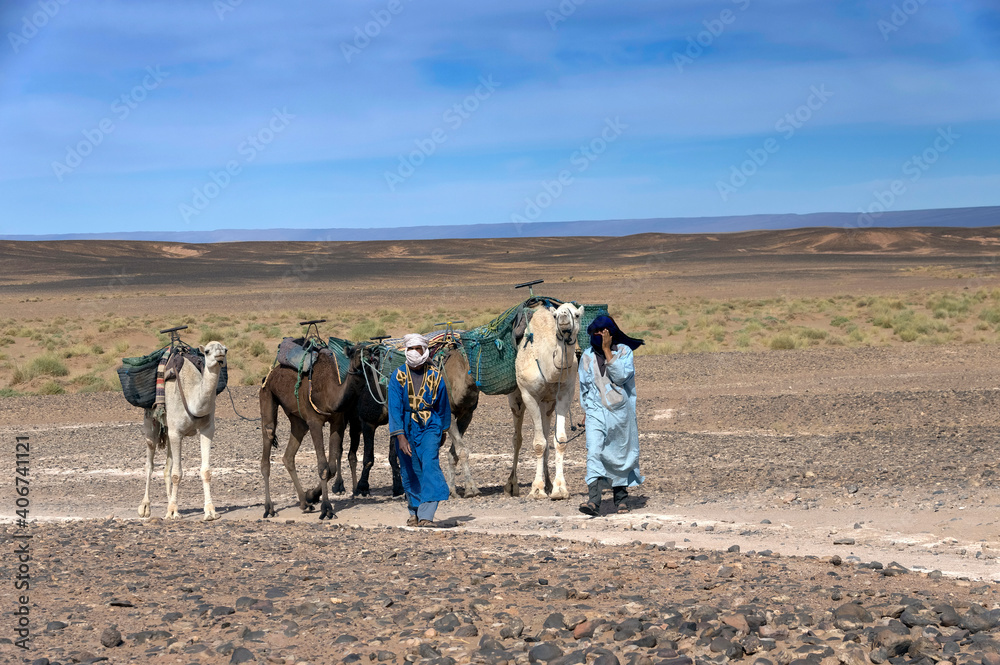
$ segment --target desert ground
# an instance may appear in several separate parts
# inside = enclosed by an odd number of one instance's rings
[[[806,230],[713,235],[388,243],[254,243],[211,245],[109,242],[0,243],[0,429],[10,470],[0,481],[2,561],[0,657],[4,662],[221,663],[720,663],[737,660],[764,665],[849,665],[953,662],[999,665],[1000,495],[993,423],[1000,401],[1000,281],[997,262],[1000,229]],[[579,407],[566,462],[570,501],[528,500],[535,459],[526,448],[518,466],[521,498],[502,494],[511,464],[511,423],[506,397],[483,396],[467,436],[480,497],[451,499],[438,510],[443,529],[407,529],[403,502],[391,496],[385,432],[380,431],[370,497],[335,496],[333,521],[300,511],[281,459],[288,428],[282,416],[271,480],[279,516],[264,521],[256,387],[282,336],[297,334],[301,318],[326,318],[322,333],[351,338],[430,329],[443,320],[477,326],[524,297],[513,284],[542,277],[536,293],[587,303],[607,303],[624,328],[649,340],[636,365],[644,484],[631,492],[632,514],[580,515],[585,459]],[[211,490],[220,520],[203,523],[197,441],[185,442],[180,520],[166,522],[161,453],[154,478],[152,519],[136,516],[145,481],[140,410],[128,405],[113,382],[121,356],[147,354],[164,341],[156,330],[183,323],[192,344],[219,337],[229,346],[230,392],[219,395]],[[30,525],[16,524],[16,436],[30,440]],[[30,651],[15,647],[19,598],[29,592]],[[30,590],[15,589],[22,543],[30,543]],[[304,444],[296,460],[304,479],[315,478],[315,454]]]

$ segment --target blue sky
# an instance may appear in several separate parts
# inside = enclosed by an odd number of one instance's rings
[[[225,0],[4,2],[0,11],[0,234],[244,228],[332,228],[788,213],[981,206],[1000,204],[1000,13],[996,4],[979,0],[833,1],[761,0],[600,2],[595,0],[483,3],[418,0],[275,2]]]

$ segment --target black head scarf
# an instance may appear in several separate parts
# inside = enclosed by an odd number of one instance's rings
[[[588,327],[587,331],[590,336],[591,344],[595,351],[602,349],[602,338],[597,334],[601,329],[606,329],[610,332],[613,344],[624,344],[633,350],[644,344],[644,340],[630,337],[621,330],[611,316],[604,314],[597,317]]]

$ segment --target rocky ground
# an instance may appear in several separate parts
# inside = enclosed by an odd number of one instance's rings
[[[993,585],[913,572],[895,563],[845,562],[842,557],[788,558],[770,552],[686,551],[637,541],[617,546],[553,541],[549,538],[390,528],[352,528],[336,524],[230,521],[222,526],[190,520],[168,525],[155,518],[148,521],[96,520],[33,528],[38,609],[34,651],[49,662],[310,663],[668,663],[672,665],[739,660],[765,664],[863,665],[867,663],[996,663],[1000,657],[995,628],[1000,617]]]
[[[467,436],[481,497],[448,501],[439,511],[445,530],[406,529],[404,506],[390,495],[384,438],[380,438],[371,498],[335,497],[336,520],[322,523],[297,509],[288,475],[274,456],[272,487],[280,516],[263,521],[259,428],[235,415],[226,394],[219,401],[212,490],[221,520],[202,523],[197,444],[186,441],[179,523],[135,516],[145,481],[137,412],[115,393],[3,399],[0,432],[11,468],[15,435],[30,437],[32,527],[16,527],[13,475],[0,480],[3,579],[14,579],[16,536],[31,533],[31,652],[13,647],[18,592],[11,581],[0,588],[6,626],[0,626],[0,659],[68,663],[103,657],[114,663],[351,662],[673,663],[743,661],[779,665],[982,663],[999,665],[996,552],[1000,545],[993,423],[1000,396],[995,373],[1000,350],[991,345],[707,354],[639,358],[638,368],[644,485],[632,494],[633,513],[589,519],[576,511],[582,493],[563,503],[505,497],[500,490],[510,470],[510,426],[504,398],[485,397]],[[583,436],[572,441],[565,472],[571,489],[583,493]],[[255,390],[235,389],[236,410],[254,418]],[[165,513],[160,455],[153,487],[153,516]],[[533,474],[534,462],[528,450],[517,469],[524,496]],[[314,454],[305,445],[296,460],[305,479],[315,476]]]

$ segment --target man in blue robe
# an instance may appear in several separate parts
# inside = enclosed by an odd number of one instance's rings
[[[616,513],[627,513],[627,487],[640,484],[645,480],[639,471],[639,445],[637,421],[633,350],[644,342],[640,339],[632,338],[622,332],[610,316],[600,315],[587,327],[592,346],[581,355],[578,370],[580,385],[580,404],[585,413],[585,425],[587,448],[586,480],[588,487],[588,501],[580,505],[580,511],[593,517],[600,514],[602,489],[608,487],[612,488]]]
[[[429,362],[428,341],[423,335],[409,334],[404,337],[406,360],[389,381],[388,406],[390,437],[397,447],[402,483],[407,497],[409,513],[408,526],[435,527],[434,515],[440,501],[448,500],[450,492],[439,462],[439,449],[451,422],[451,411],[443,372]]]

